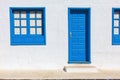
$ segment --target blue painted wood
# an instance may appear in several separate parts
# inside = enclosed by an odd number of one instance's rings
[[[89,15],[88,11],[87,11],[83,9],[84,10],[78,9],[69,9],[69,13],[68,11],[69,17],[69,32],[68,30],[69,38],[69,63],[79,63],[83,62],[84,63],[90,61],[90,55],[87,54],[91,52],[88,51],[90,46],[88,40],[89,39],[88,34],[87,36],[89,30],[87,29],[89,29],[88,26],[89,28],[88,23],[89,25],[88,21],[89,17],[88,19],[88,13]]]
[[[45,26],[45,16],[46,14],[45,14],[45,8],[44,7],[41,7],[39,8],[39,7],[36,7],[34,8],[34,7],[22,7],[22,8],[21,7],[10,7],[10,35],[11,37],[10,38],[11,38],[11,45],[46,45],[46,28],[45,28],[46,26]],[[20,30],[20,34],[14,34],[14,29],[17,28],[17,26],[14,26],[14,20],[26,20],[27,21],[27,26],[26,27],[23,27],[23,26],[21,27],[21,23],[20,23],[20,26],[18,26],[18,27],[20,27],[20,29],[22,28],[27,28],[27,34],[24,35],[24,34],[21,34],[21,30]],[[37,32],[37,28],[42,28],[42,34],[30,34],[30,20],[42,20],[42,26],[34,26],[35,29],[36,29]],[[39,19],[36,19],[36,18],[30,18],[30,11],[42,11],[42,18]],[[19,11],[20,13],[21,11],[26,11],[27,13],[26,15],[28,16],[26,18],[21,18],[21,15],[20,18],[14,18],[14,11]],[[36,23],[35,23],[36,24]],[[36,33],[36,32],[35,33]]]
[[[120,8],[112,8],[112,45],[120,45]],[[114,19],[114,15],[115,11],[119,12],[119,18],[118,19]],[[119,22],[119,26],[115,27],[114,24],[114,20],[118,20]],[[114,28],[118,28],[119,30],[119,34],[115,35],[117,34],[114,34]]]

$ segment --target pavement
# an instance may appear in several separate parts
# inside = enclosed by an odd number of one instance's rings
[[[78,73],[74,72],[66,72],[63,70],[59,70],[60,69],[56,70],[0,70],[0,79],[120,79],[120,70],[100,70],[97,72],[92,72],[94,73],[90,72],[84,72],[86,73],[82,72]]]

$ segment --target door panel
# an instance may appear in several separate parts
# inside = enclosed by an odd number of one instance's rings
[[[88,21],[89,17],[88,19],[88,10],[82,9],[69,9],[69,33],[68,31],[69,35],[69,60],[70,64],[71,62],[75,63],[78,62],[76,63],[82,62],[86,62],[89,60],[87,59],[89,55],[88,56],[89,52],[88,54],[89,50],[88,52],[89,49],[87,48],[91,47],[89,45],[89,41],[87,40],[90,40],[88,36],[91,36],[87,33],[89,33],[88,31],[89,28],[88,23],[89,25]]]

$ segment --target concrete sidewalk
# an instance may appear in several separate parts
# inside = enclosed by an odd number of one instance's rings
[[[66,72],[63,70],[0,70],[0,79],[120,79],[120,71],[115,70],[117,71],[102,70],[99,70],[99,71],[95,73],[91,73],[87,72],[88,73],[81,73],[83,72],[79,73],[74,73],[76,72],[72,73]]]

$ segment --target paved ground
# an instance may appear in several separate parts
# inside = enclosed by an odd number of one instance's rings
[[[62,70],[35,70],[37,71],[33,70],[34,71],[30,70],[25,70],[27,71],[23,70],[19,71],[20,70],[13,70],[15,71],[11,70],[12,71],[8,70],[0,70],[0,79],[53,79],[51,80],[56,79],[108,79],[106,80],[111,79],[120,79],[120,71],[112,71],[100,70],[99,72],[95,73],[71,73],[65,72]]]

